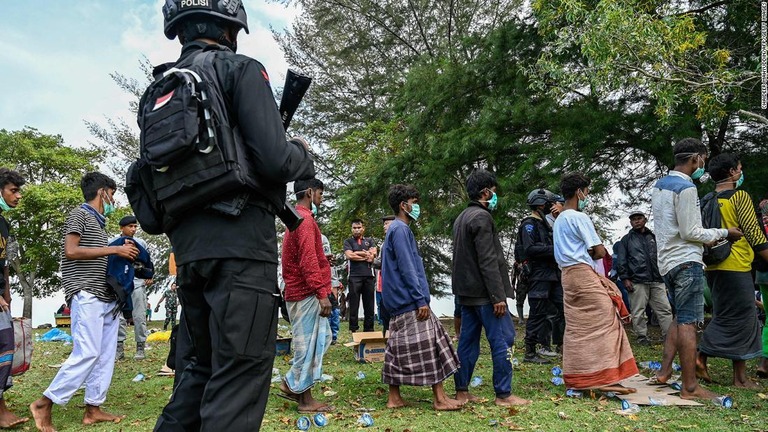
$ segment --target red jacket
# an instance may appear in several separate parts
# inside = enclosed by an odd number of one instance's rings
[[[302,205],[296,205],[297,212],[305,219],[295,231],[285,233],[282,252],[282,274],[285,285],[285,300],[294,302],[303,300],[311,295],[315,295],[319,299],[326,298],[331,292],[331,278],[330,265],[324,254],[320,230],[310,210]]]

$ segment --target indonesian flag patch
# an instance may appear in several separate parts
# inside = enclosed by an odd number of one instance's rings
[[[174,93],[175,90],[172,90],[171,92],[156,99],[156,101],[152,111],[154,111],[162,107],[168,103],[172,97]]]

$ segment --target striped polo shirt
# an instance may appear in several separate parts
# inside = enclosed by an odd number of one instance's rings
[[[74,260],[66,258],[62,246],[61,268],[62,282],[65,292],[65,298],[69,302],[73,296],[81,290],[92,294],[100,300],[106,302],[111,302],[116,300],[115,294],[106,286],[106,274],[108,257],[105,256],[90,260]],[[78,207],[71,211],[66,220],[63,234],[65,239],[68,234],[80,235],[79,246],[87,248],[107,247],[108,237],[106,231],[101,226],[95,216],[82,207]]]

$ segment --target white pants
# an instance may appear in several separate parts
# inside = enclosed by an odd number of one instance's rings
[[[114,368],[119,320],[111,315],[115,307],[115,302],[106,303],[99,300],[93,295],[81,290],[72,298],[71,311],[71,328],[73,340],[73,350],[43,394],[56,404],[62,405],[67,403],[78,389],[85,383],[85,401],[86,405],[99,406],[104,403],[111,381]]]
[[[135,282],[135,288],[131,296],[133,305],[132,316],[134,324],[135,343],[145,344],[148,332],[146,321],[146,307],[147,301],[145,287]],[[121,313],[119,316],[120,324],[118,335],[118,342],[125,341],[127,334],[127,322]]]

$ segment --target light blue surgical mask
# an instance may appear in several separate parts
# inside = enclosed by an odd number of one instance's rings
[[[736,181],[735,186],[737,189],[743,184],[744,180],[744,175],[743,170],[738,180]]]
[[[13,210],[11,209],[13,208],[9,206],[2,197],[1,195],[0,198],[0,210],[5,211]]]
[[[493,191],[492,194],[491,198],[487,201],[489,210],[494,210],[497,208],[498,200],[497,194]]]
[[[589,203],[589,199],[585,196],[583,196],[583,193],[579,193],[584,197],[579,197],[579,199],[577,203],[578,210],[581,211],[585,209],[588,205]]]
[[[103,201],[103,215],[106,217],[110,215],[115,211],[115,207],[113,202],[112,202],[107,199],[107,195],[102,197]]]
[[[419,219],[420,214],[420,207],[418,203],[413,203],[415,204],[411,204],[412,211],[406,213],[415,221]]]
[[[317,216],[318,210],[317,206],[316,206],[313,201],[311,204],[311,210],[313,215],[316,216]]]
[[[692,180],[696,180],[700,178],[704,175],[705,171],[705,170],[703,166],[699,166],[691,175]],[[701,156],[698,156],[698,160],[700,163],[701,159]]]

